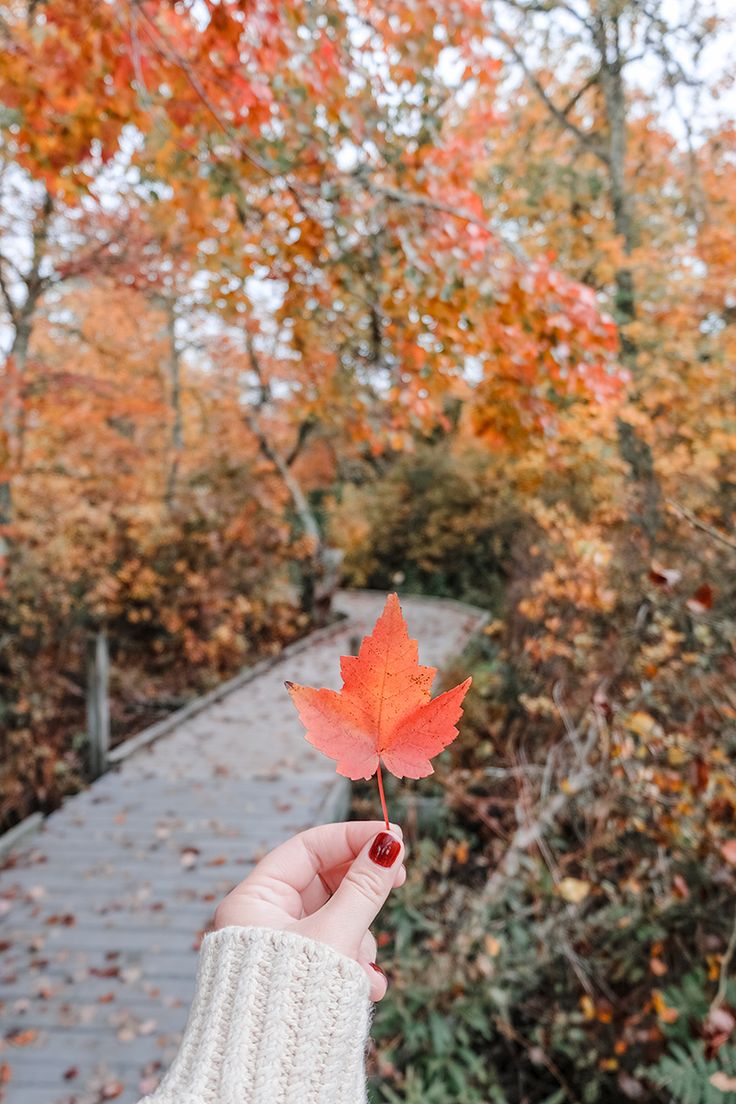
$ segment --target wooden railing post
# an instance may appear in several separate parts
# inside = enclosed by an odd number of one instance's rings
[[[96,778],[106,771],[110,740],[109,684],[109,648],[107,635],[101,628],[89,639],[87,661],[87,725],[89,756],[89,766],[92,777]]]

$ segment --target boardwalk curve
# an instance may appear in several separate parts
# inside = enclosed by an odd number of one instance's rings
[[[0,877],[0,1097],[4,1104],[94,1104],[107,1099],[129,1104],[153,1088],[174,1055],[192,994],[198,943],[220,898],[265,852],[298,830],[345,815],[349,797],[348,784],[334,773],[333,765],[308,745],[282,683],[285,678],[311,685],[339,686],[338,656],[349,651],[351,639],[369,632],[382,607],[385,594],[341,591],[335,605],[349,616],[189,716],[148,746],[136,747],[109,773],[46,819],[39,833],[21,843]],[[420,661],[442,667],[483,623],[481,610],[440,599],[404,597],[401,602],[412,635],[420,640]]]

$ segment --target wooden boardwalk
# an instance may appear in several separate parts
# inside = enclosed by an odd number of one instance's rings
[[[333,764],[309,747],[282,682],[285,678],[311,685],[339,687],[338,655],[349,652],[351,638],[369,632],[386,596],[367,592],[341,592],[336,603],[350,618],[285,656],[148,747],[140,749],[46,820],[41,831],[16,851],[0,876],[0,1098],[4,1104],[95,1104],[108,1099],[130,1104],[154,1087],[174,1055],[192,994],[198,944],[219,900],[267,850],[302,828],[346,815],[349,795],[347,783],[335,774]],[[432,599],[403,598],[401,603],[412,634],[420,640],[420,660],[440,667],[457,652],[482,621],[479,610]]]

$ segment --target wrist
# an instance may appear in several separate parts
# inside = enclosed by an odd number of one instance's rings
[[[196,993],[178,1055],[150,1104],[232,1104],[246,1100],[251,1104],[267,1104],[275,1098],[308,1102],[327,1099],[344,1104],[354,1104],[364,1098],[363,1059],[371,1013],[368,978],[359,964],[331,947],[295,932],[253,927],[228,926],[206,935],[201,946]]]

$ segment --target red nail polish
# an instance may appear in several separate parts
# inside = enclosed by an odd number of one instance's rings
[[[375,962],[370,962],[369,965],[377,972],[385,978],[386,978],[385,971]]]
[[[391,867],[395,862],[401,850],[401,843],[387,832],[381,832],[375,838],[369,853],[370,859],[375,863],[385,868]]]

